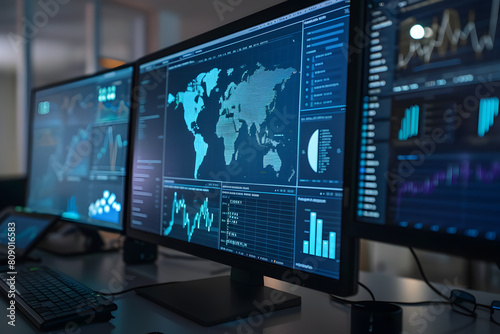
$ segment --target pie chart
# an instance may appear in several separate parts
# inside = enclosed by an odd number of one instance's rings
[[[325,173],[330,165],[330,159],[329,152],[332,148],[332,137],[331,133],[329,129],[316,129],[310,137],[308,145],[307,154],[309,164],[312,170],[316,173]]]
[[[308,148],[308,152],[307,150],[309,164],[313,171],[317,173],[318,171],[318,160],[319,138],[319,130],[316,130],[311,136],[309,140]]]

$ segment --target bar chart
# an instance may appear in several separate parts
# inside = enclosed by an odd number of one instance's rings
[[[404,116],[401,122],[401,127],[398,134],[398,139],[402,141],[408,140],[409,138],[417,136],[419,131],[419,115],[420,111],[418,105],[414,105],[409,108],[405,109]]]
[[[335,259],[336,253],[336,232],[324,231],[324,221],[318,217],[316,212],[310,212],[309,223],[310,221],[309,240],[303,240],[303,253],[305,254],[312,255],[325,258]]]
[[[499,99],[495,97],[492,98],[480,99],[479,112],[478,130],[477,132],[479,137],[484,137],[488,132],[493,125],[495,120],[499,113]]]

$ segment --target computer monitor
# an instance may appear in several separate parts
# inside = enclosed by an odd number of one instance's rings
[[[474,1],[470,0],[442,1],[390,1],[366,1],[365,34],[366,53],[363,74],[363,102],[359,112],[361,134],[358,154],[359,158],[354,232],[361,237],[423,248],[467,257],[498,261],[498,251],[500,244],[500,149],[500,119],[498,115],[500,91],[500,61],[499,0]]]
[[[238,272],[259,277],[261,285],[263,275],[294,282],[311,288],[342,295],[354,294],[357,284],[357,244],[344,233],[343,210],[350,211],[349,201],[344,201],[344,178],[351,178],[352,167],[344,168],[344,161],[352,161],[353,146],[343,136],[352,134],[347,94],[355,91],[355,66],[349,66],[350,11],[357,9],[349,0],[290,1],[166,49],[138,61],[134,83],[135,99],[132,120],[132,138],[127,227],[128,235],[230,265],[233,280]],[[167,285],[150,289],[146,296],[205,325],[235,319],[235,315],[213,319],[196,318],[221,310],[222,306],[199,308],[211,301],[223,306],[223,297],[229,288],[225,280],[217,289],[203,280],[197,289],[191,285]]]
[[[126,173],[129,138],[129,127],[133,66],[125,66],[116,69],[51,85],[33,90],[32,99],[28,165],[27,207],[33,211],[60,215],[65,220],[79,223],[83,226],[115,231],[121,231],[123,227]]]

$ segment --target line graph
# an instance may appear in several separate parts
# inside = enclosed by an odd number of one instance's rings
[[[125,161],[126,160],[125,153],[126,147],[128,146],[128,142],[126,139],[125,129],[120,129],[116,126],[108,126],[105,132],[106,133],[101,147],[96,150],[96,160],[95,164],[110,170],[111,171],[116,171],[117,167],[124,167]],[[121,132],[115,135],[114,132]]]
[[[77,109],[87,110],[94,107],[93,94],[88,94],[85,96],[81,93],[76,93],[75,95],[69,96],[65,96],[61,105],[61,110],[66,110],[68,114],[74,114]]]
[[[397,202],[398,208],[401,204],[404,196],[428,195],[433,193],[440,187],[460,186],[459,185],[467,186],[472,182],[478,182],[484,184],[491,183],[500,179],[500,162],[491,162],[489,167],[484,167],[483,164],[477,163],[473,167],[471,161],[466,160],[459,163],[449,163],[446,168],[435,172],[430,176],[421,181],[406,181],[401,184],[397,191]]]
[[[170,222],[164,231],[164,235],[167,236],[171,233],[175,222],[175,217],[180,213],[182,220],[182,227],[186,229],[188,240],[190,243],[195,230],[200,228],[200,223],[203,218],[205,222],[205,227],[209,233],[210,232],[214,221],[214,217],[213,213],[209,213],[208,198],[205,198],[202,205],[199,207],[199,211],[195,215],[193,221],[191,222],[187,208],[186,200],[184,198],[178,199],[177,196],[177,192],[174,192],[174,196],[172,204],[172,209]]]
[[[476,14],[473,9],[469,9],[468,21],[462,28],[458,11],[455,9],[445,9],[442,14],[441,21],[438,25],[433,23],[429,29],[432,31],[432,37],[427,39],[419,40],[413,40],[408,34],[402,33],[401,40],[401,45],[408,45],[407,54],[399,53],[397,64],[397,68],[406,68],[412,59],[419,56],[425,63],[429,63],[434,52],[437,51],[440,55],[444,55],[447,50],[456,50],[459,44],[465,46],[468,40],[473,51],[478,55],[482,53],[485,49],[489,50],[493,50],[498,21],[500,0],[492,0],[487,33],[480,37],[475,20]],[[404,31],[403,26],[410,28],[413,26],[412,22],[416,23],[416,19],[412,18],[402,23],[402,31]]]
[[[500,155],[493,153],[485,152],[465,155],[460,153],[439,154],[431,159],[414,171],[413,175],[405,181],[401,182],[395,191],[390,193],[389,203],[387,213],[388,219],[402,226],[412,226],[416,228],[433,228],[445,232],[450,227],[449,233],[459,233],[464,226],[471,226],[471,221],[477,230],[491,231],[491,226],[497,226],[500,209],[498,205],[500,198]]]
[[[63,165],[55,171],[57,176],[61,182],[66,175],[77,176],[85,176],[88,172],[89,158],[92,148],[89,139],[92,127],[90,124],[85,128],[78,128],[71,137]]]

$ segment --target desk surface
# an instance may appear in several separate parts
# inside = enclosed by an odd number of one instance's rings
[[[296,286],[273,279],[265,278],[265,285],[302,296],[302,306],[267,315],[210,327],[203,327],[157,305],[131,292],[116,297],[114,301],[118,306],[118,310],[112,313],[115,317],[110,322],[63,329],[52,333],[132,333],[137,334],[154,332],[169,333],[296,333],[350,333],[350,307],[333,302],[327,294]],[[152,283],[196,279],[229,273],[229,268],[216,263],[195,258],[189,260],[161,255],[156,264],[140,265],[124,265],[119,252],[95,254],[75,257],[59,257],[37,251],[34,256],[41,256],[44,264],[63,272],[87,285],[91,288],[103,292],[112,292]],[[436,305],[403,307],[403,333],[479,333],[484,334],[500,332],[500,326],[489,321],[488,311],[479,310],[477,320],[451,311],[450,306]],[[405,301],[439,300],[436,296],[422,281],[362,272],[359,280],[370,287],[378,300]],[[0,297],[0,333],[37,333],[36,329],[19,313],[16,319],[16,327],[8,326],[6,315],[7,299]],[[500,299],[500,296],[481,292],[474,292],[478,302],[488,304],[494,299]],[[359,294],[349,299],[356,300],[367,300],[370,296],[361,288]],[[444,294],[449,294],[449,288],[444,284],[438,286]]]

